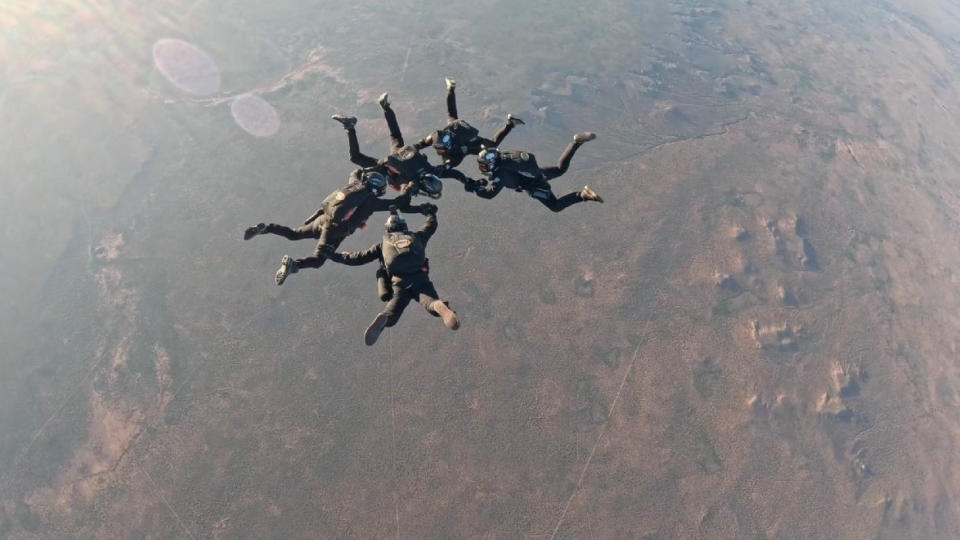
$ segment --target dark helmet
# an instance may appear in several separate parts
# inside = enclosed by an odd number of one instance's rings
[[[365,171],[362,176],[361,180],[364,186],[368,188],[378,196],[383,195],[387,184],[387,179],[383,174],[377,171]]]
[[[454,143],[455,137],[453,131],[449,129],[446,129],[435,132],[434,136],[434,147],[438,152],[449,151],[454,147]]]
[[[481,172],[486,175],[492,174],[496,170],[499,165],[501,155],[497,148],[483,148],[478,155],[478,166]]]
[[[419,178],[418,187],[426,196],[437,199],[441,196],[443,186],[442,182],[438,176],[432,173],[422,173]]]
[[[390,206],[390,214],[385,223],[385,228],[387,232],[394,232],[407,231],[407,226],[405,220],[398,212],[396,206]]]

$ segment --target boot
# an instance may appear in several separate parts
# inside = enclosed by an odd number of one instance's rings
[[[445,77],[445,80],[446,88],[448,92],[454,90],[456,87],[456,81],[453,79],[449,77]]]
[[[384,111],[390,108],[390,104],[388,100],[388,93],[385,92],[379,96],[377,101],[380,106]]]
[[[386,325],[388,320],[388,314],[380,312],[366,330],[364,338],[366,346],[371,346],[375,344]]]
[[[525,125],[525,122],[523,120],[508,113],[507,117],[507,121],[511,126],[515,127],[518,125]]]
[[[593,190],[589,186],[585,186],[579,193],[581,199],[585,201],[595,201],[601,203],[605,202],[602,197],[601,197]]]
[[[280,268],[277,271],[275,275],[276,285],[282,285],[286,278],[291,274],[297,272],[298,268],[295,260],[294,260],[288,255],[284,255],[282,259]]]
[[[243,239],[248,240],[256,236],[265,232],[267,227],[264,223],[260,223],[255,226],[249,227],[244,231]]]
[[[596,134],[592,132],[582,132],[574,135],[573,140],[575,143],[580,144],[596,139]]]
[[[345,130],[354,130],[357,122],[357,117],[346,116],[338,114],[333,114],[331,118],[341,124]]]
[[[460,324],[459,320],[455,312],[448,307],[442,300],[436,300],[430,304],[430,309],[441,317],[446,327],[452,330],[456,330],[459,328]]]

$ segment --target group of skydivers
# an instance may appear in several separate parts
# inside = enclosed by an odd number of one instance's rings
[[[595,139],[595,134],[588,132],[576,133],[554,167],[540,167],[532,153],[518,151],[502,151],[497,148],[514,127],[525,124],[522,120],[508,114],[506,122],[495,134],[492,140],[479,136],[479,131],[458,117],[454,80],[446,78],[448,124],[412,145],[405,145],[395,114],[385,92],[379,98],[391,139],[391,154],[380,160],[361,153],[355,129],[357,118],[336,114],[331,117],[347,131],[350,161],[362,168],[350,172],[348,184],[327,196],[318,210],[299,227],[260,223],[245,230],[244,241],[261,234],[275,234],[291,240],[313,238],[319,240],[312,256],[299,259],[284,255],[275,277],[278,286],[290,275],[304,268],[319,268],[328,260],[353,266],[379,261],[377,274],[380,297],[387,304],[365,331],[366,345],[373,345],[385,327],[393,327],[411,300],[417,300],[430,314],[441,318],[448,328],[456,330],[460,324],[456,313],[439,296],[429,278],[429,263],[425,253],[426,244],[437,229],[437,206],[430,203],[411,205],[411,198],[418,193],[437,200],[442,192],[441,178],[453,178],[463,183],[465,190],[485,199],[493,199],[504,187],[525,192],[555,212],[584,201],[604,202],[602,198],[588,186],[557,199],[548,181],[565,173],[575,152],[583,143]],[[364,251],[335,252],[346,238],[360,228],[374,212],[389,211],[382,240]],[[477,155],[479,169],[486,178],[474,180],[455,169],[468,155]],[[399,212],[420,213],[426,216],[424,224],[416,231],[410,231]],[[420,151],[431,145],[444,162],[434,167]],[[400,192],[395,199],[381,199],[388,184]]]

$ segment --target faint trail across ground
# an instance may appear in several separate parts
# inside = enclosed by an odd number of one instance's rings
[[[623,376],[605,421],[599,432],[591,451],[580,473],[577,484],[567,501],[555,527],[551,535],[551,540],[555,538],[559,530],[563,523],[566,514],[573,500],[579,493],[586,473],[590,465],[601,440],[605,433],[610,420],[618,404],[627,379],[631,373],[643,342],[637,345],[637,346],[630,362]]]

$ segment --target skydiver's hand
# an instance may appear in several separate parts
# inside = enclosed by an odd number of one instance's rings
[[[407,182],[401,187],[400,194],[405,195],[412,192],[415,193],[416,185],[414,182]]]
[[[324,245],[320,246],[320,250],[321,254],[327,256],[331,255],[335,253],[335,251],[334,247],[328,244],[322,244]]]
[[[464,183],[465,190],[469,192],[474,192],[478,189],[486,186],[488,182],[484,179],[477,179],[467,178]]]
[[[434,215],[438,212],[438,207],[434,204],[430,203],[424,203],[420,205],[420,212],[424,215]]]

